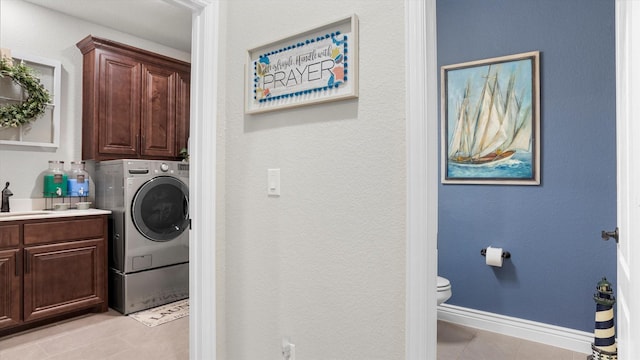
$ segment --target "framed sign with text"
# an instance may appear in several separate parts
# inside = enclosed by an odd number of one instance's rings
[[[257,113],[292,107],[358,97],[358,20],[355,14],[349,17],[267,44],[248,50],[245,85],[245,113]]]

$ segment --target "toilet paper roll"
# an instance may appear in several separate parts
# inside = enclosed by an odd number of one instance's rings
[[[486,264],[490,266],[501,267],[502,267],[503,261],[502,255],[503,253],[503,249],[501,248],[494,248],[489,246],[486,250]]]

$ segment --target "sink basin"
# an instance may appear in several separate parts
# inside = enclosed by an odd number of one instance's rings
[[[20,217],[25,217],[29,216],[47,214],[51,213],[51,211],[39,210],[35,210],[31,211],[24,211],[8,212],[0,213],[0,218],[15,217],[19,218]]]

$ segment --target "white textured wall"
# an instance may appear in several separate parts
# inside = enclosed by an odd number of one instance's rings
[[[81,159],[82,123],[82,55],[75,44],[89,34],[142,48],[186,61],[190,61],[190,54],[147,41],[142,39],[56,12],[19,0],[0,0],[0,46],[4,48],[17,49],[35,55],[58,60],[62,63],[61,102],[61,124],[60,145],[58,149],[54,149],[8,145],[0,145],[0,182],[10,181],[14,199],[33,198],[42,197],[42,185],[41,172],[47,169],[49,160],[63,160],[69,169],[69,161]]]
[[[226,360],[280,359],[281,337],[288,336],[295,345],[298,359],[403,359],[405,335],[405,162],[404,8],[402,0],[321,1],[298,0],[246,1],[226,2],[226,43],[224,48],[226,145],[226,330]],[[247,49],[347,16],[355,12],[360,18],[360,95],[357,99],[246,116],[243,111],[244,63]],[[266,192],[268,168],[281,168],[282,196],[270,199]]]

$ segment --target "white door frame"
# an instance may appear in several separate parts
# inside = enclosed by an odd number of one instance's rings
[[[192,10],[191,90],[190,105],[190,180],[190,216],[192,220],[192,227],[190,233],[190,281],[189,356],[191,360],[216,360],[216,183],[217,159],[216,147],[218,115],[218,94],[219,34],[220,0],[165,0]]]
[[[437,254],[438,159],[437,154],[437,106],[438,102],[437,83],[436,28],[436,0],[405,0],[406,127],[407,155],[407,228],[406,251],[406,338],[405,359],[410,360],[436,359],[437,339],[437,302],[436,298]]]
[[[406,84],[407,167],[406,338],[405,359],[410,360],[435,359],[437,339],[436,313],[437,237],[437,186],[438,182],[437,137],[437,77],[435,0],[405,0]],[[190,201],[190,212],[193,222],[190,235],[190,359],[216,360],[216,259],[216,141],[219,49],[218,27],[220,14],[219,0],[165,0],[190,8],[193,12],[192,35],[191,82],[190,193],[195,194]]]
[[[640,255],[640,247],[638,243],[640,236],[640,228],[638,220],[640,216],[640,163],[637,158],[640,153],[640,126],[638,122],[640,115],[640,75],[638,63],[640,59],[640,3],[630,0],[616,0],[616,128],[617,166],[617,212],[620,231],[620,241],[617,247],[617,288],[618,358],[622,360],[640,359],[640,346],[637,341],[640,334],[640,314],[637,302],[640,297],[640,282],[634,277],[640,275],[640,262],[634,257]]]

